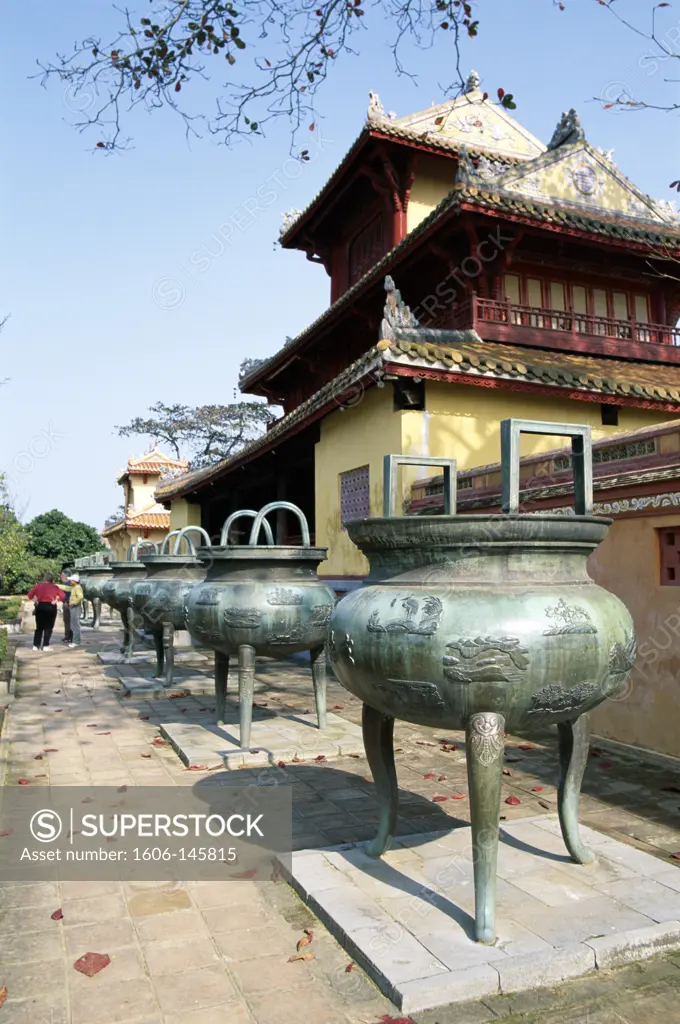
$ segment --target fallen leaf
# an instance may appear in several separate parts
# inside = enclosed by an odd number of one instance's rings
[[[44,753],[58,752],[58,748],[44,748]]]
[[[140,720],[143,721],[148,721],[150,717],[151,716],[140,716]]]
[[[88,952],[74,962],[73,966],[78,971],[88,977],[92,977],[110,964],[111,960],[108,954],[104,954]]]
[[[437,745],[436,744],[430,741],[420,740],[416,740],[416,745],[426,746],[430,747],[434,747]]]
[[[446,780],[446,776],[442,775],[441,774],[438,778],[438,781],[444,781]]]
[[[315,757],[314,760],[318,762],[323,762],[327,761],[327,759],[325,755],[320,754]]]
[[[286,762],[282,760],[281,760],[277,762],[277,766],[281,768],[285,767],[286,766]]]
[[[13,830],[11,829],[8,829],[0,831],[0,837],[5,837],[9,836],[13,834]]]
[[[121,793],[123,792],[127,792],[129,786],[125,785],[121,785],[121,786],[117,788],[117,792]]]
[[[156,737],[152,742],[151,740],[151,745],[156,746],[163,746],[167,745],[167,741],[166,741],[159,737]]]
[[[151,758],[152,755],[149,753],[143,753],[142,752],[141,757],[146,759]]]
[[[507,756],[505,760],[509,763],[513,763],[518,762],[522,760],[521,758]]]
[[[38,706],[47,706],[47,703],[45,702],[40,702],[40,705]]]
[[[307,928],[303,929],[305,935],[309,936],[311,941],[313,937],[313,932],[310,928]]]
[[[93,798],[89,797],[86,797],[80,802],[84,804],[90,804],[88,803],[94,802]]]
[[[34,758],[36,760],[41,760],[43,759],[43,755],[41,754],[37,754],[39,755],[35,755]]]
[[[542,801],[538,801],[539,805],[540,806],[545,809],[551,809],[549,804],[547,802],[540,800]]]
[[[45,778],[48,776],[44,773],[40,774],[38,774],[34,777],[37,778]]]
[[[432,797],[432,802],[440,803],[444,802],[448,800],[448,797],[445,795],[436,795]]]
[[[532,792],[539,792],[543,791],[543,788],[545,787],[539,786],[534,786],[536,787],[532,787]]]
[[[312,941],[312,937],[311,933],[307,933],[297,941],[296,949],[299,953],[305,946],[309,945]]]
[[[354,962],[351,962],[346,966],[345,971],[347,973],[351,972],[354,968],[356,966]]]
[[[303,961],[309,961],[315,959],[315,953],[308,951],[303,953],[299,953],[288,958],[288,962]]]
[[[361,756],[360,754],[352,753],[348,755],[348,756],[355,759],[359,759]]]
[[[199,765],[190,765],[185,768],[185,770],[190,771],[207,771],[209,770],[207,766]]]
[[[56,709],[55,708],[54,713],[61,713],[62,711],[62,709]]]
[[[466,794],[457,793],[451,795],[450,799],[455,800],[463,800],[467,798]]]
[[[51,914],[51,919],[57,921],[63,919],[63,912],[61,908],[59,908]]]
[[[304,761],[296,755],[292,758],[292,762],[295,763],[301,763]]]
[[[230,877],[238,879],[248,879],[252,878],[256,875],[258,871],[258,867],[254,867],[243,872],[229,875]]]
[[[0,990],[0,1009],[5,1004],[8,993],[7,988],[4,984]]]
[[[111,735],[111,732],[109,731],[105,731],[103,732],[95,734],[101,736],[106,736]]]
[[[680,851],[670,854],[670,857],[673,859],[680,860]]]
[[[61,690],[57,690],[53,692],[55,692],[55,694],[60,694],[61,692]]]
[[[411,1017],[405,1017],[395,1018],[390,1015],[386,1014],[380,1018],[380,1024],[415,1024]]]
[[[533,745],[527,744],[521,744],[520,746],[519,744],[517,749],[524,751],[526,751],[536,749]]]
[[[30,785],[30,780],[25,778],[22,778],[18,779],[18,785]]]
[[[334,706],[334,710],[340,710],[344,709],[345,705],[343,704],[337,704],[335,705]]]
[[[432,772],[431,772],[424,775],[423,778],[427,780],[436,778],[436,773]]]
[[[513,772],[509,769],[504,767],[503,771],[503,775],[509,776],[513,776]]]
[[[190,697],[190,693],[187,689],[179,692],[168,695],[170,699],[181,699],[185,698]]]
[[[521,803],[520,799],[515,796],[511,795],[506,798],[505,803],[511,805],[518,805]]]

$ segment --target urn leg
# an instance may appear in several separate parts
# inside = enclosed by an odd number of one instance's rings
[[[164,663],[163,642],[162,633],[156,629],[153,633],[154,643],[156,658],[156,667],[155,678],[162,678],[164,671]]]
[[[168,687],[172,686],[174,671],[174,626],[170,623],[163,623],[162,639],[165,667],[165,685]]]
[[[134,651],[135,629],[135,615],[133,607],[128,605],[125,612],[125,619],[127,627],[127,635],[126,658],[132,658]]]
[[[558,724],[560,770],[558,790],[558,810],[563,837],[569,853],[574,861],[581,864],[591,863],[596,859],[592,850],[582,843],[579,832],[578,815],[578,805],[582,781],[587,762],[589,747],[589,724],[588,715],[584,714],[573,722],[562,722]]]
[[[249,645],[241,645],[238,652],[239,664],[239,696],[240,742],[241,748],[246,748],[250,746],[250,739],[254,693],[255,649]]]
[[[483,712],[473,714],[468,721],[466,731],[466,750],[471,818],[475,892],[475,935],[478,942],[490,944],[495,941],[495,916],[498,840],[505,723],[503,716],[495,713]]]
[[[100,598],[95,598],[92,600],[93,612],[93,623],[92,621],[93,628],[99,628],[101,618],[102,602]]]
[[[215,651],[215,679],[216,701],[216,721],[218,726],[225,725],[227,685],[229,668],[229,656],[219,651]]]
[[[326,729],[327,723],[326,673],[326,648],[325,646],[310,650],[311,669],[312,673],[316,708],[319,730]]]
[[[398,811],[398,788],[394,757],[393,740],[394,718],[380,712],[365,703],[362,710],[362,726],[364,746],[367,758],[376,786],[379,804],[379,824],[377,834],[365,850],[370,857],[380,857],[389,847],[396,831]]]

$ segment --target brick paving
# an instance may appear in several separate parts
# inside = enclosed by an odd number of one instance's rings
[[[222,883],[41,883],[0,887],[0,986],[8,987],[0,1021],[21,1024],[167,1024],[372,1024],[399,1014],[357,967],[347,973],[348,956],[283,881]],[[10,706],[0,744],[0,771],[7,786],[27,777],[32,785],[194,785],[205,776],[185,769],[170,746],[152,746],[162,724],[175,720],[199,723],[210,719],[213,703],[209,691],[170,699],[127,692],[119,671],[98,661],[94,652],[117,650],[118,635],[108,629],[85,632],[82,650],[66,651],[58,644],[52,654],[35,654],[22,637],[16,699]],[[680,1022],[680,955],[670,956],[552,988],[414,1015],[415,1024],[473,1024],[492,1020],[586,1024]],[[651,854],[673,867],[672,853],[680,849],[680,787],[673,763],[630,756],[603,743],[593,754],[583,789],[582,822]],[[294,846],[296,850],[364,840],[373,835],[377,801],[364,757],[347,758],[327,763],[308,762],[210,775],[225,785],[253,784],[264,770],[294,789]],[[467,790],[463,736],[398,723],[395,733],[401,795],[399,833],[406,834],[450,828],[467,822]],[[547,732],[528,741],[508,736],[503,797],[515,796],[521,803],[502,806],[505,821],[556,811],[556,757],[553,736]],[[313,709],[310,671],[302,661],[284,664],[262,661],[257,670],[257,718]],[[328,707],[351,722],[360,722],[360,703],[331,681]],[[87,951],[108,953],[112,963],[92,979],[75,972],[72,962]],[[313,929],[314,961],[287,962],[305,928]],[[209,671],[204,662],[182,668],[185,680]],[[50,915],[59,906],[64,919],[52,922]],[[181,673],[175,693],[184,693]]]

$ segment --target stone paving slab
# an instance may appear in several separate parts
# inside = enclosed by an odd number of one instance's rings
[[[329,712],[327,729],[319,731],[315,714],[283,715],[261,721],[253,721],[250,746],[246,751],[239,744],[237,720],[222,727],[195,724],[190,722],[170,722],[160,725],[161,734],[173,747],[185,766],[202,765],[208,768],[223,767],[228,770],[273,765],[283,762],[335,759],[363,752],[362,732],[359,727]],[[233,708],[228,711],[229,717],[234,718],[237,713]]]
[[[129,692],[132,696],[142,698],[157,698],[165,696],[176,696],[180,690],[184,696],[214,696],[215,688],[211,677],[198,671],[192,672],[187,669],[174,672],[172,687],[166,687],[163,679],[125,671],[119,671],[117,680],[123,691]]]
[[[349,953],[403,1013],[413,1013],[452,1003],[541,987],[680,948],[680,900],[675,879],[660,859],[582,826],[582,839],[596,850],[597,860],[593,865],[574,865],[556,838],[559,825],[556,814],[516,820],[502,826],[499,859],[498,939],[492,948],[474,942],[474,883],[469,828],[401,837],[380,861],[367,857],[363,843],[293,853],[290,883]],[[628,871],[624,880],[618,873],[622,867]]]
[[[129,659],[119,652],[98,652],[97,658],[103,665],[120,665],[155,664],[156,660],[155,652],[149,651],[136,651]],[[183,650],[178,648],[175,652],[174,659],[176,664],[193,663],[207,664],[210,659],[208,655],[196,648],[191,647]]]

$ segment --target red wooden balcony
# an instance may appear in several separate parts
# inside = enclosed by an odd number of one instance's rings
[[[573,351],[649,361],[680,363],[680,327],[637,322],[633,319],[623,320],[581,313],[526,306],[473,296],[470,300],[452,307],[428,326],[443,329],[475,329],[484,340],[493,340],[525,346]]]

